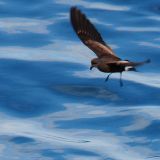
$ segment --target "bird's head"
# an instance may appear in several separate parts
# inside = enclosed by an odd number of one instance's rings
[[[99,63],[99,59],[97,58],[95,58],[91,60],[91,65],[90,70],[92,70],[92,68],[97,67]]]

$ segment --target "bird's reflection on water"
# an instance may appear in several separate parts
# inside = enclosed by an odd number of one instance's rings
[[[103,99],[111,101],[115,101],[119,99],[118,95],[110,90],[106,88],[86,85],[87,86],[79,85],[59,85],[61,86],[56,86],[55,89],[60,92],[65,94],[69,94],[74,96],[87,97],[101,99]]]

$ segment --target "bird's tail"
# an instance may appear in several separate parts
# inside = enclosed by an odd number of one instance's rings
[[[147,63],[150,63],[152,61],[149,59],[146,60],[141,62],[138,62],[134,63],[134,66],[139,66],[143,65]]]

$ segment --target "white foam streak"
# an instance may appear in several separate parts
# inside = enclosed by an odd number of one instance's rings
[[[160,45],[155,43],[150,42],[146,42],[142,41],[143,42],[135,42],[139,44],[138,45],[149,47],[157,48],[160,49]]]
[[[118,31],[122,31],[135,32],[160,32],[160,28],[158,27],[129,27],[123,26],[125,27],[121,26],[123,27],[116,27],[117,32]]]
[[[76,6],[78,5],[82,6],[86,8],[97,9],[107,10],[116,11],[126,11],[130,10],[130,7],[126,6],[114,5],[106,3],[98,2],[89,2],[82,0],[55,0],[54,3],[63,4],[72,6]]]
[[[26,32],[30,32],[40,34],[47,34],[49,33],[48,28],[47,30],[48,25],[52,24],[55,22],[52,20],[44,20],[28,18],[20,18],[16,17],[18,18],[0,18],[0,30],[4,32],[6,32],[10,34],[18,34]]]
[[[160,16],[150,16],[146,18],[150,19],[155,20],[157,21],[160,21]]]

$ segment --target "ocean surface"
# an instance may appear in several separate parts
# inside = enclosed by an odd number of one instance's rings
[[[0,160],[160,160],[160,0],[146,0],[144,1],[136,0],[55,0],[0,0]],[[138,68],[138,72],[127,72],[123,73],[123,80],[124,86],[120,88],[119,79],[119,74],[113,74],[107,83],[104,81],[107,75],[95,69],[89,70],[91,59],[97,57],[94,53],[82,44],[72,29],[69,18],[69,11],[71,6],[77,6],[82,12],[86,14],[102,35],[104,39],[123,60],[128,59],[134,61],[142,61],[147,59],[151,59],[151,63]]]

